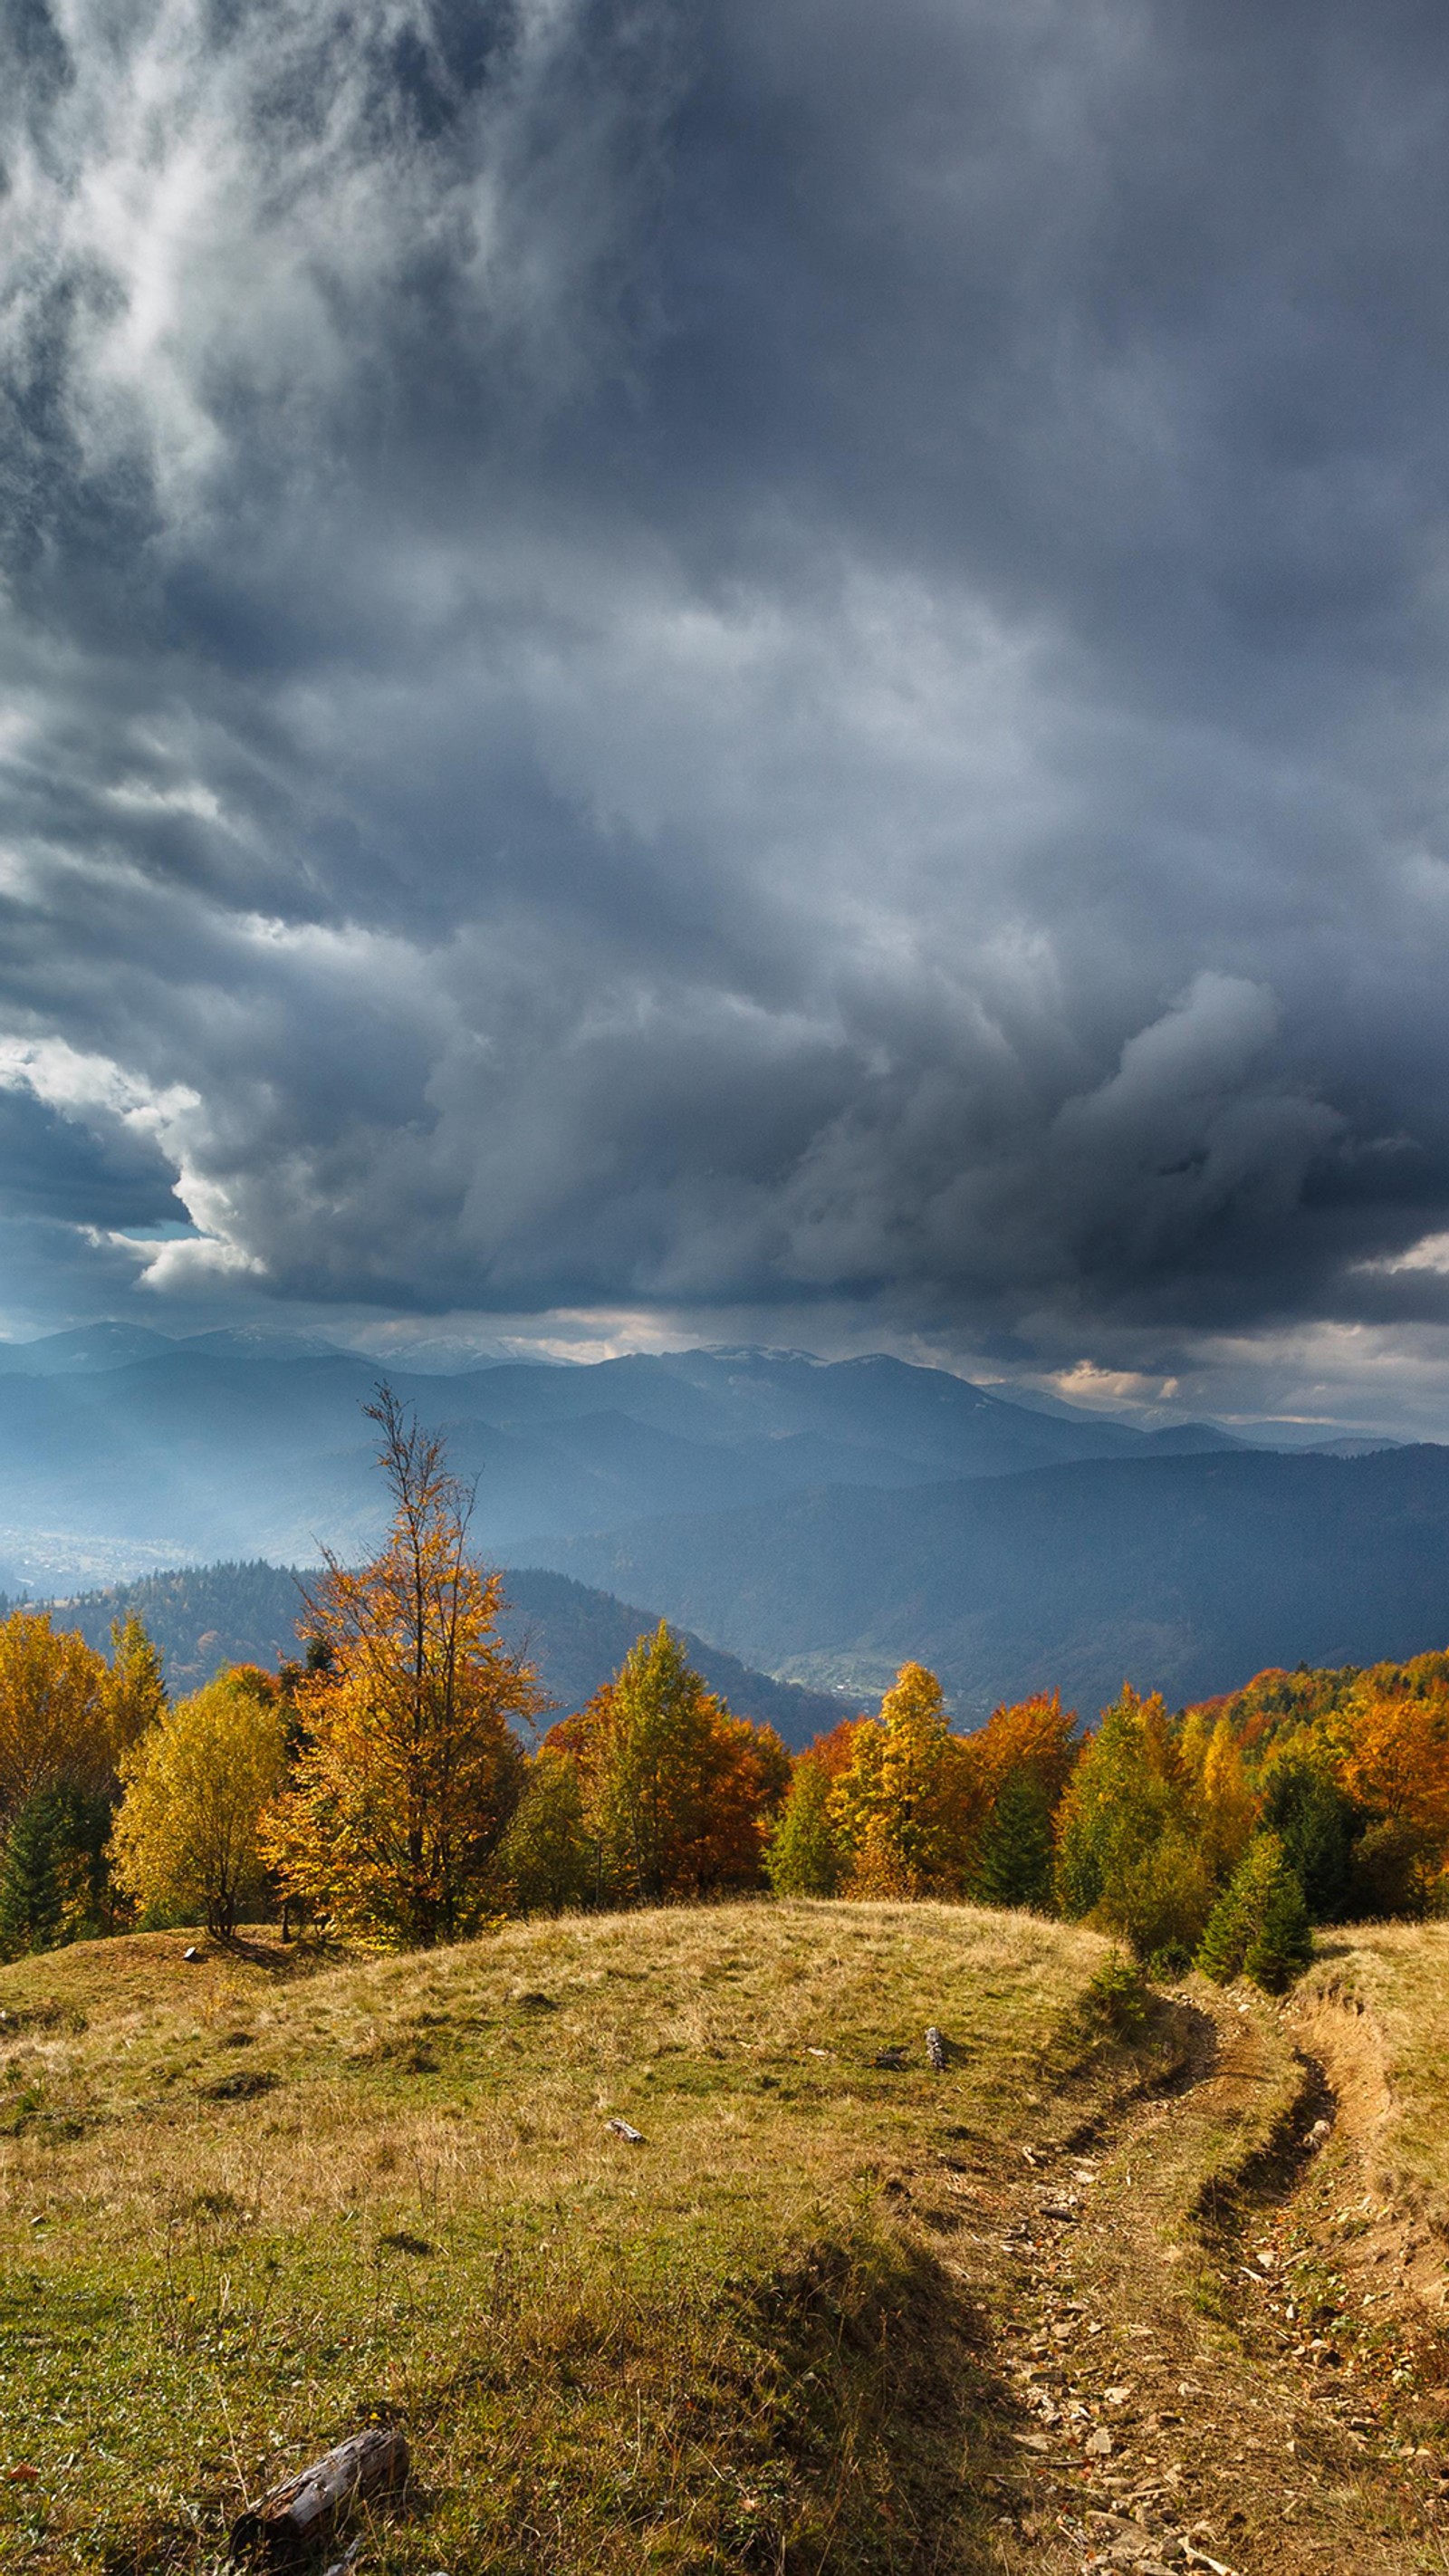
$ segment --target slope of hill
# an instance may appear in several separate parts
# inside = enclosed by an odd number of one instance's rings
[[[971,2360],[969,2302],[908,2220],[903,2165],[939,2165],[941,2129],[1020,2172],[1019,2132],[1038,2115],[1035,2082],[1093,2054],[1091,2023],[1065,2048],[1061,2029],[1105,1952],[1084,1929],[950,1909],[739,1907],[524,1924],[455,1950],[296,1971],[273,1942],[181,1959],[187,1933],[87,1944],[0,1970],[8,2063],[0,2082],[0,2369],[27,2481],[0,2481],[0,2558],[13,2569],[201,2572],[223,2562],[227,2525],[248,2499],[368,2420],[404,2425],[416,2464],[409,2512],[372,2523],[367,2560],[405,2576],[437,2569],[790,2568],[872,2571],[983,2565],[997,2471],[1020,2461]],[[931,2072],[919,2036],[929,2021],[971,2037],[948,2073]],[[1103,2098],[1087,2070],[1059,2125]],[[880,2050],[911,2040],[912,2071],[882,2070]]]
[[[554,1571],[515,1568],[504,1571],[508,1609],[503,1624],[513,1643],[533,1661],[550,1699],[563,1711],[581,1707],[616,1670],[640,1634],[656,1626],[659,1617]],[[734,1713],[774,1726],[787,1744],[797,1750],[853,1712],[856,1703],[754,1670],[728,1652],[686,1631],[683,1642],[691,1664]]]
[[[1415,2576],[1443,2563],[1443,1925],[1348,1931],[1287,2009],[1196,1983],[1189,2000],[1096,1982],[1107,1945],[1082,1927],[961,1907],[808,1903],[525,1921],[458,1948],[367,1960],[302,1952],[255,1931],[229,1951],[183,1930],[82,1944],[0,1967],[0,2378],[13,2435],[0,2495],[0,2560],[20,2576],[82,2570],[196,2576],[222,2565],[238,2510],[367,2423],[404,2431],[414,2472],[405,2495],[371,2500],[360,2535],[368,2563],[389,2570],[799,2570],[799,2576],[1076,2576],[1085,2565]],[[309,2563],[348,2556],[346,2526]],[[945,2033],[944,2066],[922,2044],[928,2023]]]
[[[1419,2287],[1437,2303],[1442,2295],[1443,2246],[1449,2241],[1449,2127],[1446,2123],[1445,2029],[1449,2026],[1449,1924],[1380,1923],[1348,1928],[1296,1989],[1290,2007],[1295,2037],[1324,2060],[1367,2153],[1369,2187],[1425,2220],[1436,2241],[1431,2248],[1421,2236],[1408,2249]]]
[[[295,1570],[256,1560],[177,1569],[50,1604],[56,1625],[76,1628],[98,1649],[108,1648],[112,1622],[133,1615],[142,1620],[164,1659],[169,1687],[178,1693],[195,1689],[225,1663],[254,1662],[271,1669],[300,1653],[297,1630],[302,1580]],[[553,1571],[506,1569],[504,1635],[533,1663],[550,1702],[563,1711],[582,1707],[614,1673],[638,1637],[655,1626],[659,1617]],[[685,1649],[707,1683],[736,1713],[775,1726],[788,1745],[799,1748],[850,1710],[824,1693],[752,1670],[729,1653],[686,1635]]]
[[[1055,1684],[1087,1713],[1115,1694],[1125,1674],[1178,1700],[1213,1696],[1268,1665],[1367,1663],[1420,1651],[1449,1637],[1449,1449],[1421,1446],[1350,1459],[1253,1453],[1095,1463],[897,1492],[820,1490],[768,1507],[648,1523],[559,1546],[546,1560],[595,1584],[641,1594],[701,1634],[778,1673],[863,1693],[881,1687],[905,1656],[918,1656],[939,1671],[961,1716],[984,1715],[995,1702]]]

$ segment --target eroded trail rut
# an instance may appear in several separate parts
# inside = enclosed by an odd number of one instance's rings
[[[1331,2074],[1273,2007],[1218,1998],[1170,2003],[1172,2060],[1158,2089],[1107,2120],[1023,2150],[1019,2179],[990,2176],[948,2152],[943,2172],[963,2217],[952,2258],[988,2322],[994,2372],[1009,2390],[1010,2446],[1019,2465],[997,2478],[996,2558],[1001,2571],[1231,2570],[1235,2576],[1289,2576],[1330,2567],[1378,2576],[1449,2567],[1449,2340],[1436,2308],[1425,2303],[1425,2237],[1375,2199],[1352,2120],[1341,2116]]]

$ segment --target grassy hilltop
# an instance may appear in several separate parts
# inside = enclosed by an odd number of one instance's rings
[[[365,2563],[375,2570],[885,2568],[973,2563],[990,2457],[962,2305],[941,2262],[961,2211],[938,2184],[921,2203],[919,2164],[966,2163],[1051,2118],[1054,2090],[1102,2039],[1077,2013],[1105,1946],[1082,1929],[965,1908],[791,1904],[525,1923],[453,1951],[301,1970],[269,1941],[186,1965],[183,1933],[79,1945],[0,1970],[5,2033],[0,2113],[0,2387],[10,2460],[39,2475],[0,2484],[5,2565],[38,2569],[207,2569],[239,2503],[376,2412],[406,2422],[420,2485],[414,2516],[380,2526]],[[956,2042],[947,2071],[932,2073],[921,2042],[934,2021]],[[615,2114],[644,2132],[637,2148],[607,2128]],[[894,2044],[909,2050],[903,2072],[873,2063]]]
[[[0,1970],[0,2564],[25,2576],[214,2576],[238,2506],[370,2419],[403,2424],[415,2462],[409,2494],[364,2522],[356,2576],[612,2576],[630,2570],[711,2576],[1075,2576],[1112,2567],[1436,2576],[1449,2541],[1446,2070],[1449,1925],[1338,1929],[1287,2003],[1201,1980],[1149,1997],[1087,1929],[968,1907],[850,1903],[719,1906],[517,1923],[466,1946],[407,1957],[295,1960],[265,1934],[187,1964],[179,1931],[77,1944]],[[935,2072],[922,2041],[934,2021],[953,2045]]]

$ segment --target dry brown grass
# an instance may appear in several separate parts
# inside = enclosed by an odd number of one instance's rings
[[[1340,2117],[1354,2131],[1372,2186],[1400,2208],[1428,2222],[1438,2243],[1433,2269],[1442,2295],[1444,2255],[1449,2232],[1449,1923],[1352,1926],[1321,1936],[1317,1963],[1293,1998],[1291,2020],[1303,2046],[1323,2058],[1340,2101]]]
[[[900,2172],[947,2136],[1000,2143],[1041,2118],[1043,2096],[1084,2041],[1071,2016],[1104,1946],[1081,1930],[959,1907],[746,1906],[528,1924],[444,1953],[283,1970],[276,1952],[183,1964],[184,1933],[87,1946],[0,1972],[0,2238],[6,2262],[0,2336],[8,2461],[41,2474],[0,2488],[8,2567],[206,2568],[241,2497],[379,2409],[405,2416],[421,2470],[415,2514],[378,2530],[368,2556],[377,2571],[651,2568],[898,2569],[978,2564],[972,2444],[988,2442],[964,2316],[926,2235],[899,2218]],[[920,2039],[932,2020],[956,2043],[948,2070],[932,2074]],[[876,2069],[879,2049],[909,2047],[905,2073]],[[645,2133],[637,2149],[607,2129],[617,2113]]]

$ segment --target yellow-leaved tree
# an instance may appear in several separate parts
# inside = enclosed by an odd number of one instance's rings
[[[1215,1900],[1215,1882],[1196,1827],[1195,1786],[1160,1694],[1143,1699],[1125,1682],[1119,1699],[1102,1713],[1101,1727],[1087,1742],[1065,1790],[1058,1817],[1055,1889],[1062,1913],[1126,1937],[1144,1960],[1162,1954],[1165,1973],[1178,1973],[1195,1949]]]
[[[285,1766],[285,1712],[267,1676],[247,1667],[221,1675],[165,1712],[122,1759],[126,1787],[111,1839],[116,1880],[149,1912],[201,1913],[213,1935],[229,1939],[245,1909],[264,1894],[265,1867],[260,1838],[261,1818],[282,1785]]]
[[[385,1546],[369,1565],[350,1571],[328,1553],[324,1580],[306,1598],[302,1626],[322,1646],[295,1691],[301,1735],[289,1784],[267,1820],[266,1847],[285,1895],[339,1927],[421,1948],[462,1936],[488,1911],[487,1867],[517,1803],[524,1764],[509,1720],[529,1720],[543,1703],[534,1674],[497,1634],[501,1578],[482,1573],[467,1554],[472,1492],[448,1471],[443,1437],[423,1431],[384,1385],[368,1414],[382,1433],[378,1458],[392,1497],[393,1517]]]
[[[0,1622],[0,1818],[13,1814],[37,1792],[63,1782],[85,1792],[103,1791],[113,1779],[117,1750],[112,1719],[110,1675],[104,1660],[77,1631],[54,1629],[47,1614],[21,1609]]]
[[[829,1800],[829,1814],[851,1865],[845,1893],[861,1898],[960,1894],[974,1823],[975,1784],[964,1740],[951,1734],[939,1680],[914,1661],[903,1666],[893,1687],[884,1695],[878,1721],[860,1725],[853,1736],[850,1763],[837,1780]]]
[[[1196,1775],[1197,1839],[1216,1883],[1226,1885],[1241,1863],[1260,1820],[1262,1801],[1249,1784],[1240,1745],[1229,1717],[1221,1713],[1209,1727],[1202,1718],[1189,1719],[1183,1731],[1183,1756]]]
[[[25,1608],[0,1621],[0,1952],[8,1956],[114,1928],[107,1847],[125,1752],[153,1725],[166,1704],[159,1662],[143,1627],[135,1619],[113,1625],[111,1665],[76,1630],[56,1629],[46,1614]]]
[[[160,1658],[142,1622],[132,1614],[123,1621],[111,1622],[111,1655],[107,1691],[111,1742],[118,1769],[129,1750],[161,1717],[168,1703]]]

